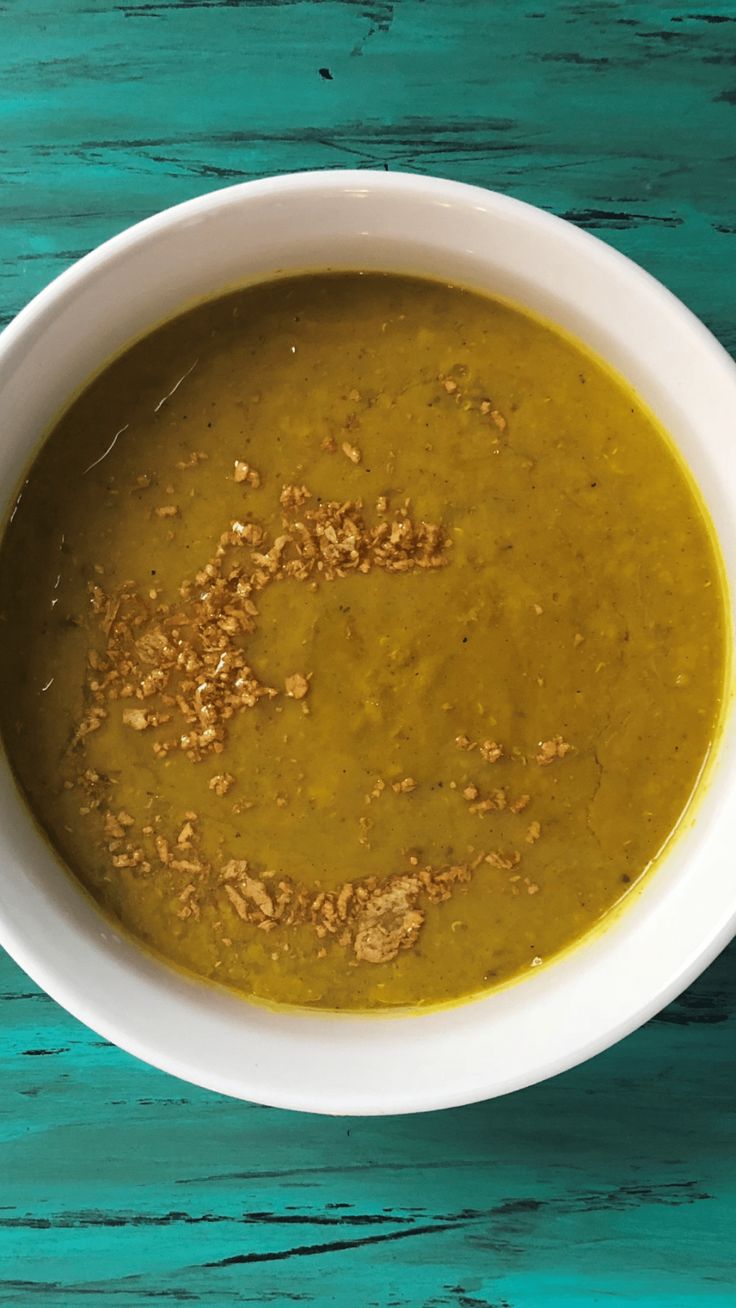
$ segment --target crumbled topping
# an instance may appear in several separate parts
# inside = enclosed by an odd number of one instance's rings
[[[129,726],[138,731],[144,730],[150,726],[148,714],[145,710],[138,708],[124,708],[122,715],[122,720],[124,724]]]
[[[359,448],[353,445],[349,441],[344,441],[341,446],[342,451],[351,462],[356,465],[360,463],[362,458],[362,454]]]
[[[479,749],[480,755],[486,762],[493,763],[497,762],[503,756],[503,751],[502,747],[492,740],[486,740],[480,744]]]
[[[233,786],[235,779],[231,774],[226,772],[214,775],[209,781],[208,788],[213,791],[219,797],[225,796]]]
[[[261,483],[261,478],[259,473],[247,462],[240,460],[235,460],[233,476],[233,480],[238,483],[246,483],[254,489],[260,488]]]
[[[182,826],[177,837],[177,845],[181,848],[190,849],[192,846],[192,839],[195,833],[194,828],[191,821],[187,820]]]
[[[369,804],[380,797],[386,787],[385,780],[378,778],[369,794],[365,798],[366,804]]]
[[[169,864],[171,860],[171,856],[169,844],[165,837],[159,834],[155,836],[154,843],[160,862],[165,866]]]
[[[547,766],[557,759],[562,759],[569,753],[572,747],[569,743],[565,741],[561,735],[557,735],[549,740],[540,743],[538,752],[535,756],[535,761],[541,766]]]
[[[309,688],[309,683],[308,678],[298,673],[286,677],[285,682],[285,690],[287,695],[297,700],[301,700],[307,695]]]
[[[357,917],[353,942],[354,952],[357,960],[375,964],[391,961],[403,949],[410,948],[414,943],[424,920],[424,913],[416,907],[420,887],[413,877],[398,877],[384,890],[371,896]]]
[[[120,812],[116,817],[110,810],[105,813],[103,829],[105,835],[114,838],[121,839],[125,837],[127,827],[133,825],[134,821],[126,812]]]
[[[176,749],[195,762],[224,750],[230,722],[237,715],[281,694],[303,702],[310,691],[311,674],[293,673],[284,679],[283,692],[265,683],[248,662],[248,639],[258,626],[260,594],[267,586],[289,579],[315,585],[378,569],[397,573],[444,567],[450,543],[438,525],[414,518],[407,502],[390,511],[387,495],[378,496],[374,521],[366,521],[361,500],[319,501],[304,486],[288,484],[281,489],[282,529],[272,537],[256,522],[234,520],[222,534],[213,554],[181,587],[170,604],[146,586],[140,595],[130,582],[110,596],[97,584],[90,586],[91,608],[97,630],[96,648],[90,651],[86,692],[92,701],[72,743],[99,728],[111,705],[120,700],[121,721],[135,731],[149,731],[154,754],[161,759]],[[257,872],[241,857],[212,868],[201,851],[198,815],[188,811],[169,827],[149,806],[137,840],[133,837],[134,819],[111,799],[111,782],[87,768],[84,812],[98,811],[113,868],[141,877],[157,866],[176,878],[174,907],[181,921],[197,921],[203,908],[223,915],[221,943],[230,949],[238,921],[264,933],[291,926],[311,927],[321,942],[333,939],[359,962],[381,964],[417,944],[428,904],[443,903],[482,863],[512,873],[522,859],[517,850],[482,852],[470,862],[439,867],[423,864],[422,848],[403,851],[409,870],[384,877],[347,880],[330,890],[311,887],[269,871]],[[505,787],[483,792],[471,781],[461,791],[472,813],[522,812],[530,802],[528,794],[509,801]],[[454,744],[493,765],[505,755],[495,740],[474,741],[458,734]],[[540,745],[538,764],[564,757],[571,747],[559,736]],[[227,795],[236,779],[224,770],[209,777],[207,787],[220,798]],[[235,461],[234,481],[257,487],[261,480],[249,464]],[[412,775],[388,783],[397,795],[411,794],[418,786]],[[358,819],[360,844],[367,845],[373,815]],[[386,791],[387,783],[379,776],[365,800],[372,804]],[[538,821],[527,827],[525,841],[532,845],[542,833]],[[178,507],[171,503],[153,511],[160,517],[177,516]],[[357,464],[360,451],[346,441],[342,451]],[[518,888],[532,895],[540,888],[525,878]],[[281,808],[290,802],[286,794],[271,798]],[[444,381],[448,395],[458,391],[456,381]],[[195,466],[199,456],[191,455],[182,467]],[[508,767],[516,766],[517,751],[511,751]]]
[[[503,748],[493,740],[485,740],[479,744],[475,741],[471,741],[464,733],[455,737],[455,743],[458,748],[467,751],[471,751],[478,748],[481,756],[486,762],[493,763],[497,762],[503,755]]]
[[[73,748],[83,740],[86,736],[100,728],[103,720],[107,717],[107,712],[101,705],[95,705],[89,710],[81,720],[73,736],[69,748]]]
[[[311,498],[311,494],[305,485],[298,486],[289,484],[283,486],[279,498],[281,506],[286,510],[292,510],[300,508],[307,500]]]
[[[510,811],[515,814],[518,814],[525,810],[528,806],[530,801],[530,794],[522,794],[512,801],[508,805]]]
[[[464,750],[471,750],[477,747],[477,742],[472,742],[464,733],[455,737],[455,743],[458,748]]]
[[[508,871],[517,866],[521,860],[521,856],[518,851],[513,851],[509,854],[502,854],[498,851],[494,851],[485,856],[485,862],[491,866],[500,870]]]
[[[208,459],[208,454],[203,451],[192,451],[187,459],[177,461],[176,467],[181,470],[185,470],[197,466],[199,463]]]
[[[248,872],[248,864],[246,860],[231,860],[222,868],[222,876],[225,883],[225,891],[241,917],[248,921],[247,901],[251,901],[257,912],[265,919],[274,917],[274,903],[262,880],[250,876]]]
[[[416,789],[417,785],[416,781],[411,777],[406,777],[401,780],[392,783],[392,788],[395,793],[411,793]]]
[[[464,411],[469,411],[477,409],[481,416],[488,417],[499,432],[504,433],[507,428],[507,421],[503,414],[493,406],[492,402],[487,396],[479,398],[472,394],[467,394],[461,389],[457,380],[453,377],[440,377],[439,379],[443,388],[448,395],[452,396],[457,405]]]
[[[534,820],[529,824],[526,835],[526,841],[530,844],[534,844],[539,839],[541,832],[540,822]]]
[[[477,794],[473,798],[477,801],[471,803],[469,810],[472,813],[483,815],[489,812],[504,810],[507,806],[507,795],[505,789],[500,788],[490,792],[485,798],[478,798]],[[476,786],[471,788],[476,791]]]

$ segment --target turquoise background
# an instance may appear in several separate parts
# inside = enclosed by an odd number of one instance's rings
[[[561,1308],[607,1304],[683,1308],[735,1303],[734,947],[680,1000],[621,1045],[557,1080],[501,1101],[411,1119],[326,1120],[271,1111],[201,1092],[144,1066],[91,1034],[38,991],[7,957],[0,965],[0,1305],[100,1306],[354,1305],[358,1308]],[[732,3],[524,3],[453,0],[250,0],[8,0],[0,5],[0,319],[7,322],[30,296],[91,246],[155,210],[215,187],[277,171],[348,166],[428,171],[495,187],[564,215],[637,259],[687,302],[731,349],[736,351],[736,6]]]

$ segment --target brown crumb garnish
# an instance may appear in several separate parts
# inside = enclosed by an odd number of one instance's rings
[[[187,820],[182,826],[177,836],[177,844],[180,848],[189,849],[192,845],[192,839],[195,833],[194,828],[191,821]]]
[[[502,757],[503,753],[502,747],[492,740],[486,740],[480,744],[479,751],[482,758],[487,762],[494,763]]]
[[[181,470],[185,470],[197,466],[200,462],[208,460],[208,453],[201,451],[192,451],[187,460],[177,460],[176,467]]]
[[[235,779],[230,773],[221,773],[215,775],[209,780],[208,787],[211,790],[219,797],[225,796],[233,786]]]
[[[507,427],[507,422],[504,416],[499,411],[495,410],[491,410],[490,416],[492,421],[499,431],[503,433]]]
[[[140,848],[134,848],[121,854],[113,855],[111,859],[112,866],[117,869],[132,868],[140,868],[141,872],[150,870],[150,865],[146,861],[143,852]]]
[[[370,804],[374,800],[378,799],[384,791],[386,787],[384,779],[378,778],[375,783],[370,793],[366,797],[366,803]]]
[[[417,782],[411,777],[405,777],[402,780],[392,783],[392,788],[395,793],[410,793],[417,788]]]
[[[200,915],[200,910],[196,895],[196,886],[191,882],[180,892],[179,899],[183,906],[178,911],[177,915],[180,919],[185,920],[191,917],[198,919]]]
[[[337,443],[334,437],[329,435],[324,437],[321,443],[321,449],[326,452],[331,453],[335,453],[337,449]]]
[[[357,917],[353,942],[353,949],[357,960],[375,964],[390,961],[402,950],[412,946],[424,921],[424,913],[416,907],[419,888],[411,877],[398,878],[382,892],[372,895]]]
[[[336,906],[337,916],[340,921],[345,921],[347,918],[348,909],[354,893],[354,888],[352,883],[348,882],[343,884],[337,896]]]
[[[167,505],[159,506],[154,509],[155,515],[160,518],[170,518],[178,516],[179,512],[179,509],[177,505],[169,504]]]
[[[525,838],[528,844],[534,844],[539,839],[541,832],[541,828],[540,824],[536,819],[529,824]]]
[[[528,806],[530,801],[530,796],[527,794],[522,794],[512,801],[508,805],[510,811],[515,814],[518,814],[525,810]]]
[[[289,484],[283,486],[279,498],[281,506],[287,510],[292,510],[301,507],[305,502],[311,498],[311,494],[305,485],[298,486]]]
[[[260,488],[261,483],[261,478],[259,473],[247,462],[240,460],[235,460],[234,465],[233,480],[238,483],[246,483],[254,489]]]
[[[171,856],[169,844],[165,837],[161,835],[157,835],[154,839],[154,843],[160,862],[167,866],[171,860]]]
[[[501,870],[510,870],[518,865],[521,860],[521,856],[518,851],[513,851],[509,854],[505,855],[497,851],[494,851],[485,856],[484,861],[491,866]]]
[[[424,920],[422,900],[438,903],[448,900],[456,884],[470,879],[473,870],[468,864],[434,869],[429,867],[377,881],[373,877],[358,883],[347,882],[336,891],[312,893],[291,888],[291,897],[285,905],[283,921],[292,921],[304,913],[321,939],[333,935],[340,944],[351,947],[357,961],[379,963],[391,961],[402,950],[414,946]]]
[[[244,858],[229,859],[216,874],[203,859],[197,848],[198,813],[187,809],[173,846],[158,829],[161,819],[159,815],[142,827],[143,835],[150,838],[159,862],[184,882],[176,892],[180,904],[176,911],[180,921],[198,920],[205,902],[222,911],[225,902],[244,925],[266,933],[297,925],[311,926],[320,941],[334,940],[353,954],[354,963],[378,964],[388,962],[416,944],[425,919],[426,903],[440,904],[450,898],[458,884],[469,881],[481,862],[512,873],[522,859],[518,851],[479,853],[468,863],[440,867],[420,866],[420,850],[406,850],[410,871],[393,874],[381,880],[370,876],[360,881],[346,881],[332,890],[314,889],[268,870],[256,874]],[[108,841],[112,868],[146,874],[152,870],[146,850],[129,838],[135,819],[125,810],[106,810],[102,819]],[[415,788],[414,780],[408,777],[394,784],[401,792]],[[106,784],[92,769],[88,769],[90,787]],[[233,935],[219,935],[223,948],[233,948]],[[362,817],[360,827],[363,839],[372,824]],[[535,894],[538,888],[524,877],[528,894]],[[374,788],[380,795],[385,785],[379,780]],[[219,774],[210,780],[218,782],[230,774]],[[215,925],[229,925],[226,917]],[[218,891],[225,900],[213,900]],[[522,887],[512,886],[515,895]],[[510,880],[521,881],[517,873]]]
[[[457,747],[463,750],[472,750],[477,747],[477,743],[470,740],[464,733],[455,737],[455,743]]]
[[[569,743],[565,741],[561,735],[557,735],[549,740],[540,743],[539,750],[535,757],[536,762],[541,766],[545,766],[550,764],[557,759],[562,759],[569,753],[572,747]]]
[[[149,727],[150,723],[148,714],[145,710],[138,708],[124,708],[122,715],[122,720],[124,724],[129,726],[138,731],[142,731]]]
[[[390,512],[387,497],[380,497],[378,519],[366,523],[361,501],[313,501],[306,487],[284,486],[281,493],[282,531],[271,539],[258,523],[235,520],[221,536],[213,554],[193,576],[183,582],[173,602],[137,593],[131,582],[109,597],[98,584],[90,588],[92,614],[98,626],[85,689],[92,702],[75,734],[75,745],[100,726],[110,704],[121,699],[122,722],[136,731],[150,730],[154,754],[161,759],[179,750],[194,762],[224,751],[231,719],[277,693],[255,675],[247,660],[247,641],[257,625],[260,592],[270,584],[289,578],[312,585],[378,569],[395,574],[444,566],[447,543],[439,526],[410,517],[408,501]],[[353,953],[355,962],[387,962],[416,941],[424,919],[424,902],[439,903],[450,897],[456,884],[469,879],[477,862],[442,868],[420,866],[420,851],[410,851],[410,871],[378,880],[371,877],[317,893],[268,871],[255,876],[244,859],[231,859],[217,873],[200,851],[197,814],[185,812],[178,828],[164,833],[161,817],[148,808],[138,845],[132,837],[133,817],[110,804],[110,782],[87,768],[84,811],[92,814],[99,808],[112,866],[144,874],[158,863],[179,880],[177,911],[183,921],[195,920],[205,905],[230,906],[224,929],[236,918],[266,933],[285,925],[310,922],[319,938],[333,937]],[[309,676],[298,672],[285,679],[286,694],[304,700],[310,687]],[[218,772],[206,782],[216,795],[225,796],[235,781],[229,772]],[[505,806],[505,792],[499,790],[480,802],[479,811]],[[413,776],[390,783],[396,794],[408,794],[418,788]],[[367,799],[376,800],[387,787],[378,777]],[[358,824],[364,840],[371,825],[365,818]],[[275,804],[286,806],[288,797],[277,794]]]
[[[477,799],[479,794],[478,788],[472,784],[465,787],[462,793],[464,798],[468,801],[473,801]]]
[[[362,458],[362,454],[359,448],[347,441],[343,441],[341,447],[342,451],[351,462],[356,465],[360,463]]]
[[[222,868],[222,876],[225,883],[225,891],[239,916],[246,920],[253,920],[254,912],[261,915],[261,919],[274,917],[274,902],[261,880],[251,877],[248,872],[248,864],[246,860],[231,860]]]
[[[483,815],[489,812],[498,811],[503,811],[507,806],[507,795],[505,789],[500,788],[490,792],[485,798],[478,798],[476,802],[471,803],[469,812],[473,813]]]
[[[443,387],[448,394],[454,394],[458,389],[458,384],[453,378],[446,378],[443,382]]]
[[[92,707],[82,719],[79,724],[70,743],[70,749],[72,749],[83,740],[86,736],[100,728],[103,720],[107,717],[107,711],[100,704]]]
[[[111,811],[107,811],[104,820],[103,829],[106,836],[119,839],[124,838],[127,828],[134,825],[134,820],[129,814],[124,811],[119,812],[116,817]]]
[[[308,678],[298,673],[289,676],[285,678],[285,691],[288,696],[297,700],[303,699],[307,694],[309,690],[309,683]]]

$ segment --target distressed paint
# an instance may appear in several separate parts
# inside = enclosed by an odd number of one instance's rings
[[[411,1119],[325,1120],[265,1110],[202,1093],[144,1066],[94,1036],[36,990],[8,959],[0,961],[0,1305],[76,1308],[81,1304],[338,1305],[446,1308],[583,1308],[610,1303],[675,1308],[733,1303],[736,1197],[734,1079],[734,948],[675,1004],[620,1046],[555,1081],[501,1101]],[[526,3],[453,0],[142,0],[0,0],[0,321],[6,321],[50,278],[97,242],[155,210],[232,181],[300,168],[351,166],[430,171],[502,189],[573,219],[634,257],[685,299],[733,351],[736,347],[733,306],[736,229],[736,3]]]

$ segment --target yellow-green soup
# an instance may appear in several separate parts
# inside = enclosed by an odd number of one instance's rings
[[[439,1003],[477,993],[543,964],[594,926],[641,879],[682,818],[717,728],[725,665],[724,598],[714,546],[696,495],[667,440],[630,390],[578,344],[514,307],[453,287],[395,276],[324,274],[279,281],[224,296],[168,322],[111,363],[67,409],[33,465],[6,531],[0,558],[2,725],[6,749],[29,803],[66,863],[105,911],[147,946],[178,965],[265,1001],[340,1009]]]

